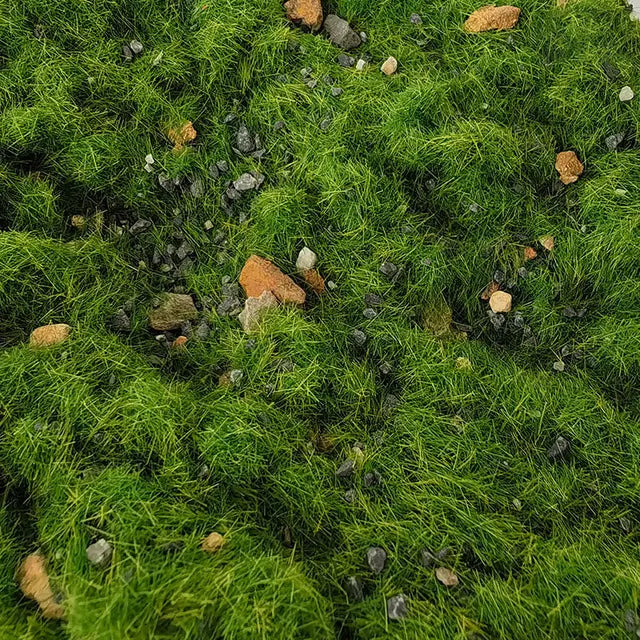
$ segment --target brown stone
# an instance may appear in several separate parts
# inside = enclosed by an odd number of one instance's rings
[[[511,309],[512,301],[512,297],[509,293],[502,291],[496,291],[490,296],[489,302],[491,309],[494,313],[508,313]]]
[[[29,343],[31,347],[36,347],[36,348],[53,346],[66,341],[69,336],[71,328],[68,324],[54,324],[40,327],[32,331]]]
[[[551,252],[554,248],[555,244],[555,240],[554,236],[548,235],[544,235],[539,238],[540,243],[547,251]]]
[[[197,133],[191,121],[186,121],[181,127],[174,129],[170,129],[168,133],[168,137],[174,145],[173,151],[178,152],[182,150],[186,144],[192,141],[196,138]]]
[[[524,260],[526,261],[535,259],[537,256],[537,252],[534,248],[530,247],[525,247],[524,250]]]
[[[183,323],[195,319],[197,315],[197,310],[190,295],[183,294],[167,293],[163,298],[160,305],[149,312],[149,323],[152,328],[159,331],[167,331],[179,329]]]
[[[459,585],[459,580],[455,573],[451,570],[447,568],[443,567],[438,567],[435,571],[436,577],[442,584],[448,587],[453,587]]]
[[[499,283],[494,280],[492,280],[483,291],[480,296],[481,300],[488,301],[493,293],[499,290],[500,287]]]
[[[518,7],[510,6],[501,6],[489,5],[481,8],[471,14],[464,24],[465,31],[470,32],[483,32],[491,30],[500,30],[511,29],[517,24],[521,11]]]
[[[322,26],[323,18],[323,12],[321,0],[288,0],[284,5],[289,19],[294,22],[299,22],[313,30],[318,30]]]
[[[188,341],[188,337],[181,335],[174,340],[172,347],[177,349],[181,349],[185,348]]]
[[[57,602],[54,594],[51,588],[48,575],[45,566],[45,558],[40,552],[28,555],[18,568],[17,576],[20,588],[25,596],[36,601],[40,607],[44,617],[50,619],[63,619],[65,611],[62,605]]]
[[[257,298],[265,291],[271,291],[280,302],[303,305],[307,295],[294,281],[271,262],[253,254],[247,261],[239,277],[239,281],[248,297]]]
[[[224,537],[220,534],[216,532],[211,532],[202,542],[201,547],[203,551],[210,553],[214,553],[219,551],[224,545],[226,541]]]
[[[398,63],[395,57],[391,56],[385,61],[381,67],[381,71],[387,76],[392,75],[397,71]]]
[[[314,291],[318,294],[324,293],[325,288],[325,281],[316,269],[309,269],[304,272],[304,276],[305,280]]]
[[[566,185],[576,182],[584,170],[584,168],[574,151],[566,151],[564,152],[560,152],[557,156],[555,167],[560,175],[560,181]]]

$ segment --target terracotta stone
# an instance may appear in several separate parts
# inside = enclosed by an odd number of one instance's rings
[[[560,152],[557,156],[555,167],[559,174],[561,182],[566,185],[576,182],[584,169],[583,165],[573,151],[566,151],[564,152]]]
[[[201,549],[209,553],[214,553],[220,550],[224,545],[226,541],[224,537],[220,534],[216,532],[212,532],[211,534],[204,539],[201,545]]]
[[[159,307],[149,312],[149,323],[152,328],[159,331],[167,331],[179,329],[183,323],[195,319],[197,315],[197,310],[190,295],[182,294],[169,293],[164,296]]]
[[[294,22],[299,22],[313,30],[318,30],[322,26],[323,18],[323,12],[321,0],[288,0],[284,5],[289,19]]]
[[[239,280],[248,297],[257,298],[265,291],[271,291],[280,302],[303,305],[307,295],[294,281],[271,262],[253,254],[247,261],[240,275]]]
[[[49,582],[49,578],[45,566],[45,557],[39,552],[27,556],[21,564],[17,573],[20,588],[25,596],[36,601],[40,607],[44,617],[50,619],[62,619],[64,616],[64,607],[57,602]]]
[[[185,348],[188,341],[188,339],[186,336],[180,335],[174,341],[172,345],[173,348],[180,349]]]
[[[521,11],[518,7],[510,6],[501,6],[489,5],[481,8],[471,14],[464,24],[465,31],[470,32],[483,32],[491,30],[500,30],[511,29],[517,24]]]
[[[512,297],[509,293],[502,291],[496,291],[490,296],[489,302],[491,309],[494,313],[508,313],[511,309],[512,301]]]
[[[534,248],[530,247],[525,247],[524,250],[524,257],[525,261],[535,259],[537,256],[537,252]]]
[[[179,128],[169,130],[168,135],[169,138],[174,144],[173,152],[178,152],[182,150],[186,144],[192,141],[196,138],[197,133],[191,121],[187,121]]]
[[[54,324],[40,327],[32,331],[29,343],[31,347],[36,347],[36,348],[53,346],[66,341],[69,336],[71,328],[68,324]]]
[[[309,269],[304,272],[304,276],[305,280],[314,291],[319,294],[323,293],[325,289],[325,284],[324,280],[317,270],[313,269]]]

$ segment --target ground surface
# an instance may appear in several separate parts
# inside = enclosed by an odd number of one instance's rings
[[[337,65],[339,50],[324,38],[288,24],[280,0],[91,0],[6,0],[0,15],[0,399],[0,636],[4,639],[284,639],[623,638],[633,632],[640,590],[640,280],[640,149],[637,144],[640,99],[621,104],[618,93],[625,84],[640,90],[640,32],[621,0],[570,0],[564,9],[551,0],[523,0],[521,21],[511,32],[466,34],[462,22],[481,4],[470,0],[338,0],[330,7],[369,37],[354,55],[371,60],[363,72]],[[235,318],[216,314],[225,275],[235,282],[248,255],[259,253],[293,276],[298,251],[306,244],[319,255],[319,272],[338,287],[319,296],[309,291],[305,309],[283,307],[269,315],[251,343]],[[155,338],[146,317],[159,292],[176,290],[192,294],[212,332],[173,350]],[[67,620],[47,622],[19,591],[14,571],[24,557],[40,548]],[[244,196],[229,213],[220,205],[227,181],[251,169],[267,176],[261,188]],[[34,350],[27,345],[31,330],[54,321],[72,326],[71,338],[57,348]],[[497,279],[513,294],[513,309],[503,320],[489,317],[482,293],[498,269]],[[575,150],[586,168],[577,183],[565,187],[557,183],[556,152]],[[459,576],[459,586],[446,588],[422,562],[422,550],[451,549],[439,563]],[[261,137],[266,152],[260,160],[233,153],[241,121]],[[101,537],[111,543],[114,557],[106,569],[90,565],[85,548]],[[190,120],[198,135],[182,153],[174,153],[166,132]],[[387,619],[386,599],[405,593],[409,614],[401,622]],[[381,575],[373,575],[364,558],[370,546],[383,547],[389,556]],[[570,455],[552,462],[547,452],[560,435],[571,442]],[[199,542],[214,530],[225,536],[222,550],[206,554]],[[122,306],[131,318],[131,332],[115,331],[110,318]],[[368,292],[383,296],[376,318],[362,316]],[[397,75],[384,77],[378,67],[391,54],[400,61]],[[394,283],[378,269],[386,260],[404,269]],[[121,47],[135,38],[145,49],[127,62]],[[355,462],[354,476],[340,480],[334,472],[348,458]],[[182,262],[166,254],[186,241],[193,252]],[[349,576],[362,581],[361,602],[346,587]],[[210,165],[226,160],[228,173],[213,178]],[[137,235],[127,231],[140,218],[153,224]],[[612,151],[604,139],[620,132],[625,139]],[[238,369],[232,383],[219,386],[220,375]],[[544,235],[556,238],[551,252],[537,241]],[[315,89],[303,83],[302,68],[310,68]],[[537,259],[523,262],[526,246],[537,250]],[[355,344],[354,328],[367,334],[365,345]],[[151,174],[143,169],[147,153],[156,159]],[[365,487],[365,474],[376,472],[380,482]]]

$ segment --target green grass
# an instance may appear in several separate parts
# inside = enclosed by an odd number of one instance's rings
[[[324,38],[288,25],[280,0],[5,0],[0,17],[0,637],[8,640],[501,639],[626,639],[625,611],[640,611],[640,146],[640,98],[622,105],[617,94],[628,83],[640,96],[640,30],[620,0],[572,0],[561,10],[554,0],[522,0],[520,24],[509,33],[465,34],[461,23],[483,3],[470,0],[340,0],[324,3],[370,36],[358,53],[372,57],[364,73],[336,65],[338,50]],[[298,309],[281,308],[266,319],[252,349],[236,320],[215,314],[225,275],[235,281],[248,255],[258,252],[293,274],[298,251],[306,244],[318,253],[320,272],[339,286]],[[213,332],[180,352],[164,349],[147,326],[153,297],[176,287],[195,296]],[[48,622],[19,591],[14,571],[26,553],[43,551],[53,584],[65,599],[66,621]],[[498,268],[513,280],[514,308],[532,332],[493,330],[480,295]],[[244,198],[230,218],[219,203],[226,181],[255,168],[267,176],[261,191]],[[175,278],[152,261],[180,231],[194,248],[193,267]],[[70,342],[47,351],[28,348],[29,332],[52,321],[73,325]],[[448,591],[420,561],[420,552],[445,548],[461,585]],[[577,184],[556,190],[555,154],[568,148],[577,151],[586,168]],[[240,158],[231,151],[240,119],[262,137],[268,152],[261,160]],[[172,153],[167,130],[191,119],[198,137],[183,154]],[[84,549],[101,536],[114,546],[109,569],[90,567]],[[160,188],[161,174],[203,182],[203,196]],[[549,463],[546,451],[560,434],[572,440],[572,456],[562,464]],[[386,598],[406,593],[410,615],[399,623],[386,619]],[[365,553],[374,544],[387,549],[386,571],[376,578],[365,565]],[[109,317],[127,303],[133,330],[124,336],[110,330]],[[451,319],[473,327],[466,341],[432,333]],[[219,554],[203,554],[199,541],[215,529],[228,539]],[[375,320],[363,318],[363,295],[378,292],[386,301]],[[353,481],[336,480],[335,469],[349,456],[359,461]],[[344,585],[350,575],[363,580],[365,599],[350,602]],[[139,218],[153,221],[153,229],[136,237],[119,231]],[[387,259],[405,268],[395,285],[378,271]],[[122,45],[136,38],[145,50],[130,63],[123,62]],[[383,78],[378,66],[391,54],[400,61],[397,75]],[[245,373],[238,385],[218,386],[219,375],[232,368]],[[604,138],[622,131],[627,138],[615,153],[608,150]],[[229,162],[229,173],[214,180],[208,169],[218,159]],[[312,91],[302,83],[301,68],[311,67],[319,85]],[[525,245],[540,252],[520,278]],[[547,233],[555,236],[555,249],[546,253],[536,240]],[[323,76],[330,75],[345,93],[334,99]],[[616,65],[621,76],[612,82],[603,71],[605,61]],[[368,335],[364,349],[352,344],[354,327]],[[380,485],[364,487],[364,474],[378,470]],[[587,310],[583,318],[566,318],[565,307]],[[148,152],[157,160],[153,175],[143,169]],[[85,216],[84,230],[70,224],[73,215]],[[562,374],[551,367],[561,357],[568,365]],[[455,367],[458,357],[471,360],[472,369]],[[413,11],[422,14],[422,26],[409,23]],[[239,116],[230,126],[222,122],[229,111]],[[386,376],[378,368],[385,360],[394,366]]]

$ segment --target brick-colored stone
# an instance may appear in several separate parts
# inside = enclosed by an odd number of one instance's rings
[[[257,298],[265,291],[271,291],[278,300],[283,303],[291,303],[299,305],[303,305],[307,296],[303,289],[296,285],[294,281],[271,262],[253,254],[247,261],[240,275],[239,280],[248,297]]]
[[[303,24],[313,30],[318,30],[322,26],[323,18],[323,12],[321,0],[288,0],[284,6],[287,13],[287,17],[294,22]]]
[[[474,33],[495,30],[500,30],[511,29],[517,24],[521,11],[518,7],[508,5],[504,6],[487,5],[472,13],[466,21],[464,25],[465,31]]]
[[[576,182],[584,170],[583,164],[581,163],[574,151],[566,151],[558,153],[555,166],[556,169],[560,175],[560,181],[566,185]]]

